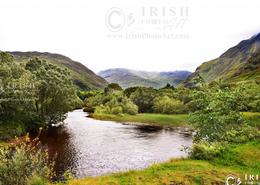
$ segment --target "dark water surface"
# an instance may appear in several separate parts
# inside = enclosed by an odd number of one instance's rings
[[[81,110],[77,110],[69,113],[64,126],[58,127],[54,127],[43,133],[40,137],[41,142],[48,148],[51,158],[56,154],[55,162],[56,162],[55,168],[57,179],[60,179],[62,175],[66,170],[70,170],[76,177],[95,176],[113,172],[126,171],[132,169],[139,169],[144,168],[154,163],[166,161],[174,157],[185,157],[186,155],[181,149],[183,145],[190,146],[192,142],[191,137],[187,137],[179,133],[178,130],[171,130],[158,127],[129,125],[117,123],[110,121],[101,121],[88,118],[86,113]]]

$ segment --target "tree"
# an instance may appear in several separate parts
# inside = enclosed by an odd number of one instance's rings
[[[137,105],[139,109],[139,112],[152,112],[153,102],[153,101],[156,96],[156,90],[152,88],[139,87],[135,92],[131,94],[130,98],[133,102],[133,103]]]
[[[34,103],[34,109],[40,122],[46,124],[54,124],[61,121],[65,120],[65,114],[69,111],[73,109],[80,101],[76,94],[76,92],[71,79],[70,74],[67,69],[63,69],[55,65],[46,62],[46,61],[36,58],[31,60],[26,64],[25,69],[31,72],[33,76],[35,82],[36,90],[35,94],[36,96]]]
[[[119,84],[115,83],[112,83],[108,84],[108,85],[104,90],[105,93],[109,93],[111,91],[122,91],[123,90],[121,86]]]
[[[191,114],[190,120],[192,124],[196,130],[194,141],[199,142],[205,140],[209,142],[222,141],[234,139],[239,136],[244,136],[250,137],[250,134],[242,132],[248,132],[250,129],[240,112],[243,107],[243,101],[241,101],[241,95],[238,90],[232,90],[228,89],[224,90],[219,89],[216,91],[212,90],[207,90],[206,93],[204,92],[197,93],[197,98],[196,102],[197,106],[197,110]],[[235,133],[232,139],[229,136],[230,133]]]

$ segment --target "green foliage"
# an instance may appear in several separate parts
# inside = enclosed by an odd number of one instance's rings
[[[211,144],[206,142],[201,142],[203,143],[197,143],[193,144],[191,150],[190,148],[189,154],[190,158],[194,159],[203,160],[212,160],[214,158],[218,157],[222,154],[225,149],[225,148],[222,143],[215,143]]]
[[[223,90],[221,89],[209,89],[206,87],[205,89],[201,89],[201,91],[196,92],[194,100],[196,106],[195,111],[191,115],[190,121],[195,128],[196,129],[196,133],[194,138],[195,142],[200,142],[201,140],[205,140],[209,142],[221,141],[225,140],[229,142],[234,142],[231,136],[238,137],[237,140],[243,141],[251,139],[257,137],[257,135],[251,133],[257,132],[255,128],[248,126],[240,111],[245,108],[244,102],[244,98],[241,94],[240,89],[231,90],[227,88]]]
[[[118,86],[120,85],[116,83],[112,83],[108,84],[108,85],[104,90],[105,93],[108,93],[112,91],[122,91],[123,90],[122,87]]]
[[[157,113],[170,114],[176,114],[185,113],[185,107],[183,103],[179,100],[170,98],[168,96],[165,96],[161,97],[157,97],[154,99],[153,106],[153,111]]]
[[[26,136],[25,141],[21,141],[17,140],[14,142],[14,146],[9,146],[0,148],[0,184],[9,185],[24,185],[31,184],[29,185],[40,184],[44,184],[52,177],[53,171],[53,163],[50,164],[47,151],[40,148],[38,140],[36,139],[32,141]]]
[[[133,102],[134,103],[138,106],[139,110],[139,112],[143,113],[146,112],[148,113],[153,111],[152,106],[153,108],[153,103],[154,99],[156,96],[156,90],[152,88],[143,88],[141,87],[136,90],[136,91],[131,94],[130,98]]]
[[[26,132],[25,126],[24,123],[16,121],[5,121],[4,123],[0,123],[0,140],[6,140],[14,138],[15,136],[19,136],[24,133]]]
[[[120,114],[124,113],[128,114],[133,115],[138,113],[138,108],[130,99],[125,96],[124,96],[122,92],[119,92],[115,93],[109,94],[103,97],[102,104],[100,105],[95,107],[95,113],[100,114]]]
[[[76,107],[80,106],[81,101],[77,96],[68,71],[42,60],[36,58],[29,61],[24,65],[19,64],[15,62],[12,56],[4,52],[0,52],[0,128],[1,126],[0,133],[3,128],[9,129],[3,134],[7,135],[2,137],[9,137],[15,135],[19,135],[25,131],[28,130],[36,129],[41,126],[47,126],[64,120],[66,113]],[[12,130],[14,123],[17,128]]]
[[[54,65],[47,63],[36,58],[31,60],[27,63],[25,68],[33,74],[35,81],[36,90],[35,94],[36,98],[34,104],[35,110],[40,119],[45,121],[47,124],[51,124],[59,122],[64,120],[64,114],[73,109],[76,105],[79,100],[76,95],[74,87],[73,87],[69,72],[65,69],[60,68]]]
[[[77,91],[77,96],[83,101],[87,98],[92,97],[100,93],[100,91],[96,90],[92,90],[90,91]]]

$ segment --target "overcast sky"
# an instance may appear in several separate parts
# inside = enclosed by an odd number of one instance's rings
[[[140,70],[157,71],[186,70],[194,71],[201,63],[217,57],[230,47],[235,45],[240,41],[260,32],[260,0],[219,0],[215,1],[205,0],[172,0],[168,1],[160,0],[98,0],[92,1],[74,0],[0,0],[0,50],[7,51],[35,51],[60,53],[82,63],[95,72],[109,68],[122,67]]]

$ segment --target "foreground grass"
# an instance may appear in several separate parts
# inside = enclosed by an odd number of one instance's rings
[[[131,115],[124,114],[122,115],[100,114],[92,114],[91,117],[101,120],[107,120],[120,122],[139,123],[145,123],[150,125],[167,126],[188,126],[188,115],[186,114],[181,114],[171,115],[161,114],[145,113],[141,113],[143,114]]]
[[[232,174],[243,179],[245,174],[258,174],[260,166],[260,142],[254,141],[256,142],[250,142],[246,144],[230,145],[226,151],[220,156],[209,161],[186,159],[177,159],[161,164],[156,164],[144,170],[140,170],[132,171],[93,178],[89,177],[84,179],[74,180],[69,181],[64,184],[73,185],[162,185],[179,184],[192,185],[199,184],[197,185],[208,184],[224,184],[226,175]]]

